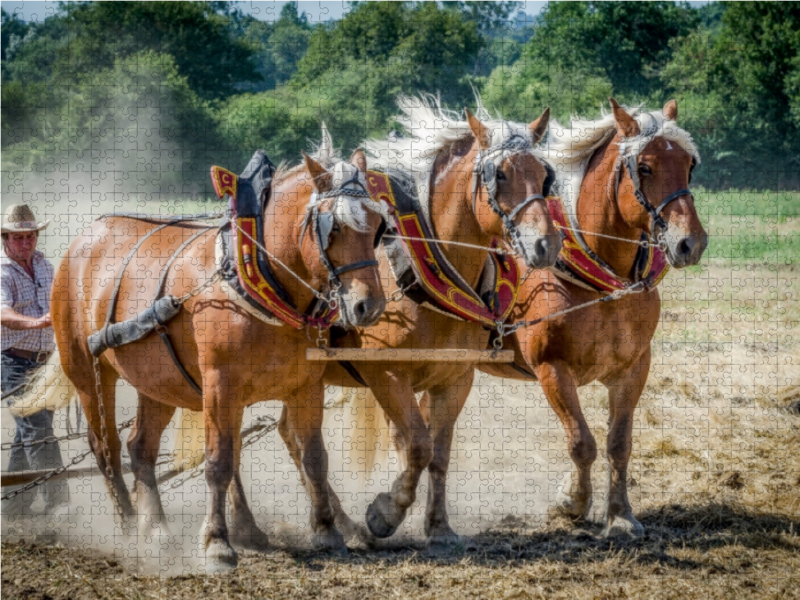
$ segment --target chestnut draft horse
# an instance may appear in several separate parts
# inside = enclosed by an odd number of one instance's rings
[[[566,431],[570,456],[576,467],[569,490],[558,499],[557,510],[573,518],[584,518],[590,507],[592,491],[590,469],[597,456],[596,443],[581,410],[577,388],[597,380],[605,385],[609,393],[609,429],[607,443],[610,472],[605,535],[642,535],[643,527],[635,518],[628,498],[626,475],[632,444],[633,414],[646,383],[651,363],[651,341],[660,319],[660,298],[654,281],[637,282],[637,244],[645,235],[660,245],[671,267],[682,268],[699,263],[709,239],[698,217],[689,188],[692,168],[701,160],[689,134],[677,126],[678,108],[673,99],[660,111],[629,114],[611,98],[612,114],[595,121],[574,121],[571,129],[550,127],[548,157],[557,169],[556,187],[573,232],[581,230],[579,243],[605,267],[608,277],[616,277],[624,286],[637,287],[640,292],[615,299],[589,288],[590,278],[562,270],[534,272],[520,291],[515,319],[534,323],[517,329],[515,336],[517,370],[512,365],[485,365],[480,370],[499,376],[523,379],[528,376],[541,382],[543,390]],[[592,301],[597,303],[567,314],[559,313]]]
[[[141,528],[163,523],[164,514],[157,488],[154,469],[162,434],[178,406],[204,412],[207,465],[205,478],[211,494],[201,540],[208,572],[235,567],[238,558],[229,541],[262,548],[267,538],[258,529],[244,499],[239,467],[243,411],[247,406],[271,397],[284,401],[286,417],[304,448],[301,458],[313,504],[311,521],[316,546],[345,551],[344,539],[335,526],[327,490],[327,456],[320,431],[323,415],[323,364],[306,362],[305,350],[313,345],[305,328],[265,321],[263,315],[247,309],[233,290],[218,283],[202,288],[219,266],[215,254],[216,228],[211,228],[181,248],[198,230],[198,224],[170,225],[147,239],[135,252],[122,280],[116,314],[133,316],[147,309],[167,260],[180,249],[163,292],[179,297],[196,292],[166,327],[181,363],[202,389],[202,396],[183,378],[157,335],[106,351],[95,365],[86,338],[102,327],[122,261],[155,224],[114,215],[97,220],[72,243],[55,276],[52,309],[56,339],[64,371],[76,388],[89,422],[90,442],[120,516],[126,521],[135,514],[130,496],[122,478],[119,440],[114,422],[115,385],[120,376],[138,391],[139,404],[136,423],[128,441],[135,481],[135,500]],[[304,164],[276,176],[269,201],[262,197],[265,236],[261,242],[276,277],[300,311],[327,293],[339,298],[339,324],[346,329],[373,324],[386,306],[373,246],[386,214],[385,208],[363,196],[366,166],[364,154],[358,150],[349,164],[338,160],[330,172],[309,156]],[[225,515],[225,492],[231,490],[232,533],[229,538]],[[330,154],[331,143],[325,131],[322,144]],[[312,226],[324,216],[329,227]],[[332,293],[333,281],[341,285],[336,296]],[[319,239],[325,229],[331,234],[328,240]]]
[[[548,173],[534,148],[547,129],[549,110],[527,126],[499,120],[480,120],[466,110],[466,122],[440,108],[436,100],[404,97],[398,102],[403,113],[399,120],[411,137],[366,143],[367,151],[391,174],[391,167],[399,167],[409,178],[407,185],[417,190],[422,206],[426,206],[434,234],[440,241],[467,243],[473,247],[442,244],[444,255],[474,290],[488,256],[487,248],[494,238],[507,237],[521,241],[515,245],[525,268],[538,269],[554,265],[562,244],[549,216],[542,193]],[[352,366],[368,385],[375,398],[396,425],[408,461],[388,493],[379,494],[367,511],[367,526],[373,535],[386,538],[394,533],[414,500],[419,479],[426,466],[432,475],[428,503],[436,508],[428,514],[438,517],[425,522],[430,545],[447,545],[459,539],[445,519],[445,482],[455,422],[470,391],[476,365],[427,361],[410,363],[390,362],[352,362]],[[404,297],[391,304],[375,326],[350,331],[337,345],[348,348],[387,349],[485,349],[491,332],[481,323],[455,319]],[[285,410],[278,428],[302,474],[302,442]],[[325,384],[360,388],[361,384],[339,364],[331,363],[325,374]],[[333,501],[339,527],[356,534],[361,533],[341,508],[338,499]],[[432,415],[430,427],[424,421],[414,394],[423,390]],[[385,283],[395,281],[385,252],[380,254],[380,271]]]

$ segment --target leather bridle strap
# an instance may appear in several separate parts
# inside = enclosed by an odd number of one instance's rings
[[[658,207],[654,207],[647,199],[641,190],[636,160],[636,157],[632,155],[626,155],[621,157],[621,161],[627,170],[634,186],[634,193],[639,204],[651,215],[652,223],[651,236],[653,240],[657,240],[657,227],[666,230],[667,226],[661,215],[664,209],[672,202],[682,196],[687,195],[691,195],[691,191],[687,188],[681,189],[670,194],[662,200]],[[618,169],[615,194],[619,197],[619,188],[621,177],[621,169]]]
[[[530,142],[521,136],[515,136],[501,145],[484,151],[479,151],[476,157],[473,173],[473,185],[472,194],[473,212],[477,213],[477,192],[480,178],[487,192],[489,206],[501,219],[508,236],[513,252],[529,262],[526,250],[521,241],[522,236],[513,220],[530,204],[538,200],[546,200],[542,194],[533,194],[527,197],[509,213],[505,213],[496,197],[497,183],[495,179],[496,175],[496,169],[489,156],[495,152],[510,149],[515,149],[521,151],[532,148]]]

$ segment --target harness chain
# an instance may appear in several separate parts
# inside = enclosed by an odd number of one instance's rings
[[[0,499],[5,500],[12,498],[44,483],[50,479],[64,472],[73,466],[83,461],[92,451],[91,446],[89,449],[81,453],[75,457],[66,465],[61,466],[29,483],[2,496]],[[51,437],[29,444],[30,445],[45,443],[52,441],[64,441],[84,437],[89,434],[73,434],[59,438]],[[131,418],[120,425],[117,429],[119,433],[132,425],[136,418]],[[25,444],[18,444],[15,446],[21,446]]]

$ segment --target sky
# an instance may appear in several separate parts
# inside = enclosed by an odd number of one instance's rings
[[[317,23],[340,19],[350,9],[347,0],[322,0],[312,1],[300,1],[298,10],[307,14],[311,23]],[[26,21],[43,20],[54,13],[58,8],[58,1],[25,1],[15,0],[0,2],[3,9],[10,13],[17,12],[21,19]],[[248,0],[236,3],[238,7],[242,12],[260,20],[274,21],[278,19],[281,9],[287,2],[281,1],[261,1]],[[518,10],[532,17],[538,16],[548,3],[546,0],[530,0],[521,2]],[[709,2],[706,0],[691,1],[688,3],[696,8]]]
[[[299,1],[299,12],[305,12],[308,16],[311,23],[325,22],[332,19],[339,20],[349,9],[348,1],[343,0],[320,0],[316,1]],[[1,1],[3,9],[10,13],[17,12],[21,19],[27,21],[40,21],[53,14],[58,8],[58,1],[22,1]],[[260,20],[275,21],[279,16],[281,9],[287,2],[281,1],[259,1],[248,0],[236,3],[238,7],[244,13]],[[519,10],[531,16],[538,15],[547,4],[547,1],[522,1]]]

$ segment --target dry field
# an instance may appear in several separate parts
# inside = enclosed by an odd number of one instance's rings
[[[245,480],[258,522],[271,534],[276,548],[267,554],[243,552],[239,569],[225,576],[204,577],[197,554],[197,534],[204,509],[205,486],[202,477],[164,495],[173,537],[132,541],[115,537],[100,479],[72,481],[73,506],[50,523],[30,518],[2,530],[2,598],[589,598],[648,597],[665,598],[800,597],[800,413],[788,409],[800,396],[800,265],[796,251],[800,228],[797,217],[738,219],[728,211],[731,196],[707,197],[709,230],[715,237],[704,266],[670,274],[662,286],[662,324],[653,343],[654,366],[637,414],[630,474],[631,501],[648,534],[640,540],[607,540],[600,536],[606,469],[602,452],[596,464],[594,509],[589,520],[579,525],[548,516],[548,508],[570,467],[562,432],[537,385],[480,377],[458,426],[449,491],[451,522],[466,541],[446,555],[428,555],[422,540],[422,506],[418,500],[397,538],[372,550],[354,543],[347,558],[330,556],[308,550],[307,500],[282,444],[271,434],[245,455]],[[346,425],[329,430],[332,483],[355,518],[360,520],[371,497],[388,486],[391,457],[364,482],[345,462]],[[599,441],[606,435],[607,397],[602,386],[588,386],[581,391],[583,407]],[[777,232],[775,246],[754,244],[736,255],[738,240]],[[117,419],[129,416],[131,396],[123,390]],[[253,414],[275,413],[277,404],[256,407]],[[3,442],[9,439],[8,413],[3,408]],[[68,457],[86,447],[73,442]],[[344,409],[335,422],[346,422]]]

